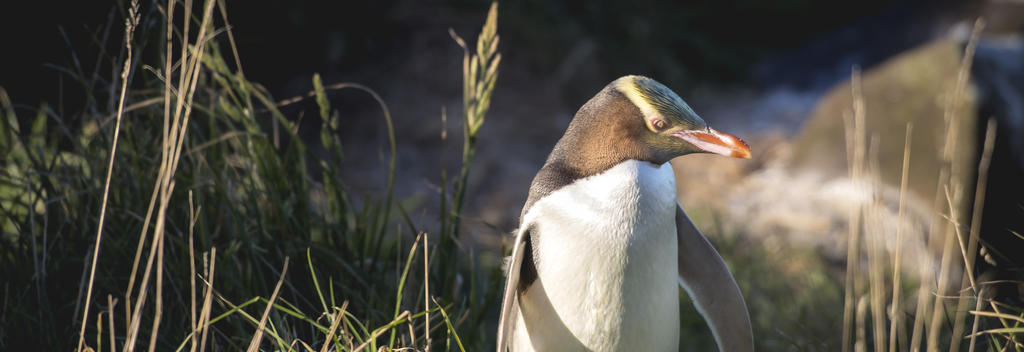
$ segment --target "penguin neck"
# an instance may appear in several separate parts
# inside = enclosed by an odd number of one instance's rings
[[[566,132],[556,145],[546,164],[559,167],[579,178],[587,177],[601,173],[627,160],[637,160],[660,165],[668,160],[659,160],[653,154],[650,147],[643,143],[640,136],[644,127],[640,121],[631,121],[632,116],[617,116],[608,112],[592,114],[586,114],[581,110],[570,124]]]
[[[642,149],[632,143],[626,143],[613,147],[607,142],[622,138],[614,135],[614,131],[586,131],[589,133],[582,135],[565,135],[558,144],[546,164],[563,170],[578,178],[584,178],[601,173],[627,160],[641,159],[635,156],[642,153]],[[599,133],[601,132],[613,132],[611,133]]]

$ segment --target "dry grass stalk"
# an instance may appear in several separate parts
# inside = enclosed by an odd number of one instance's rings
[[[168,120],[172,121],[169,130],[164,130],[164,138],[162,146],[162,161],[157,181],[159,185],[160,202],[157,209],[156,223],[145,270],[139,287],[139,297],[130,313],[129,328],[126,339],[125,351],[133,351],[141,319],[142,309],[145,304],[148,284],[153,267],[155,257],[159,257],[157,264],[157,281],[161,281],[162,271],[162,253],[156,253],[162,249],[163,236],[166,224],[166,212],[174,187],[173,176],[176,170],[189,120],[191,115],[192,104],[201,68],[201,62],[209,38],[206,33],[210,26],[214,1],[206,0],[202,19],[195,43],[188,46],[188,34],[190,11],[186,11],[185,33],[183,39],[181,62],[188,63],[180,70],[177,100],[173,115],[165,115],[165,128]],[[169,96],[170,87],[165,85],[165,97]],[[161,287],[157,286],[157,300],[160,300]],[[166,106],[170,102],[165,100],[165,114],[170,110]],[[154,327],[158,326],[160,319],[154,319]],[[190,56],[188,52],[189,47],[196,51]],[[133,267],[132,279],[134,279],[137,267]],[[162,308],[158,302],[156,309],[158,313]],[[186,1],[186,9],[190,5],[190,1]],[[151,346],[153,346],[153,334],[151,338]],[[171,75],[167,71],[166,78]],[[140,240],[140,248],[144,241]],[[148,215],[153,210],[147,210]],[[144,232],[140,237],[146,237]],[[173,2],[168,7],[173,7]]]
[[[188,243],[189,259],[189,276],[190,312],[190,327],[193,332],[190,337],[191,345],[194,347],[197,343],[197,337],[194,332],[198,330],[197,319],[196,315],[197,301],[195,284],[196,280],[195,260],[194,249],[194,229],[197,219],[196,214],[200,209],[195,208],[193,201],[193,194],[191,190],[188,192],[189,212]]]
[[[153,318],[148,351],[153,352],[155,351],[156,340],[158,336],[159,326],[162,319],[163,309],[163,279],[164,257],[164,248],[165,238],[161,233],[158,243],[156,275],[155,290],[156,290],[155,307],[155,313]]]
[[[126,321],[131,321],[132,311],[132,294],[135,287],[135,281],[144,246],[147,242],[148,232],[159,191],[161,186],[161,182],[155,182],[147,209],[136,250],[125,296]],[[170,79],[173,63],[172,59],[173,47],[173,27],[174,11],[173,0],[169,0],[166,10],[166,47],[165,68],[163,79],[165,85],[163,102],[164,110],[164,118],[162,132],[162,141],[167,141],[170,122],[170,105],[172,90]],[[157,174],[162,175],[166,166],[165,158],[162,146],[161,163]],[[187,0],[187,4],[191,5],[191,0]],[[187,25],[185,31],[187,32]]]
[[[286,256],[279,280],[277,282],[274,290],[269,300],[258,325],[255,335],[251,340],[247,350],[249,352],[255,352],[257,351],[262,340],[268,318],[270,313],[277,298],[287,272],[289,262],[289,258]]]
[[[976,344],[976,337],[978,333],[979,324],[982,318],[975,316],[973,321],[972,332],[969,336],[970,336],[969,347],[969,352],[974,352]],[[983,299],[986,287],[982,287],[980,291],[978,292],[978,296],[975,301],[976,301],[974,312],[981,311],[982,307]]]
[[[953,249],[955,238],[949,225],[945,224],[942,236],[944,240],[937,286],[937,296],[934,301],[931,318],[927,335],[926,345],[934,349],[938,347],[940,331],[945,316],[945,305],[943,298],[949,296],[948,288],[950,284],[950,275],[949,273],[952,269],[952,257],[954,256]]]
[[[847,255],[845,287],[843,335],[843,352],[848,351],[853,342],[853,330],[855,322],[855,299],[857,283],[859,279],[860,237],[860,206],[851,207],[849,219],[849,233],[847,241]],[[851,91],[854,101],[852,118],[844,115],[848,160],[849,178],[857,186],[863,174],[864,164],[864,107],[862,95],[860,89],[860,69],[855,67],[851,75]]]
[[[977,284],[972,271],[978,240],[977,236],[980,228],[982,206],[984,199],[984,187],[994,141],[995,121],[990,119],[987,125],[985,144],[978,171],[974,205],[971,222],[970,238],[965,239],[960,231],[961,226],[959,222],[961,218],[956,212],[954,203],[948,189],[946,191],[947,201],[950,207],[950,216],[958,238],[961,252],[965,263],[966,273],[970,281],[970,286],[974,293],[978,291]],[[950,110],[958,108],[961,103],[961,96],[969,76],[969,70],[979,35],[984,26],[984,22],[980,18],[975,24],[970,41],[965,49],[964,59],[959,72],[954,95],[952,102],[953,108],[947,110],[947,114],[951,114]],[[963,185],[954,185],[954,194],[960,194]],[[956,134],[956,128],[950,128],[950,134]],[[947,147],[947,153],[952,153],[951,149]],[[948,154],[949,159],[955,157]]]
[[[333,318],[331,326],[324,343],[321,348],[319,352],[327,352],[337,330],[342,320],[347,309],[349,302],[345,301],[342,305],[340,309],[338,309]]]
[[[868,179],[860,184],[871,188],[871,200],[863,205],[862,217],[868,268],[867,287],[871,313],[872,339],[875,351],[886,351],[885,328],[886,323],[885,308],[885,271],[886,261],[884,239],[887,235],[884,219],[884,205],[881,201],[880,190],[881,180],[878,154],[880,142],[880,138],[875,132],[870,141],[868,157],[869,165],[867,175]]]
[[[975,311],[981,311],[984,298],[985,287],[979,288],[973,277],[973,271],[978,242],[986,189],[986,183],[995,141],[996,123],[994,119],[989,119],[986,128],[986,135],[982,155],[978,166],[974,205],[971,222],[970,236],[968,240],[967,251],[964,257],[966,270],[971,279],[970,284],[976,296],[976,302]],[[979,327],[979,318],[975,316],[969,346],[969,351],[973,352],[975,347],[975,337]],[[992,303],[993,309],[997,308]]]
[[[203,260],[206,267],[206,290],[204,294],[204,300],[197,328],[201,329],[199,346],[198,351],[205,351],[208,332],[208,326],[210,319],[213,294],[214,276],[216,264],[216,247],[213,247],[207,256],[208,260]],[[197,351],[194,343],[191,347],[190,352]]]
[[[102,310],[97,314],[96,321],[97,328],[96,337],[97,345],[95,351],[97,352],[101,352],[103,347],[102,345],[103,327],[103,317],[106,312]],[[91,351],[94,350],[90,347],[86,350]]]
[[[109,339],[110,348],[111,352],[116,352],[115,334],[114,313],[114,308],[117,302],[112,295],[108,294],[108,313]]]
[[[981,227],[983,205],[985,200],[986,186],[996,135],[996,121],[990,118],[987,123],[984,145],[977,172],[977,183],[976,183],[974,204],[971,221],[970,236],[967,241],[967,247],[965,259],[965,266],[968,268],[973,268],[976,258],[978,248],[980,227]],[[977,293],[979,289],[975,280],[971,280],[971,285],[974,291]],[[968,270],[969,273],[973,274],[972,270]]]
[[[967,172],[957,160],[962,155],[957,155],[957,151],[961,150],[959,132],[962,117],[956,115],[963,103],[963,97],[970,74],[970,69],[980,33],[984,26],[984,22],[980,19],[975,22],[971,37],[965,49],[952,94],[947,97],[944,118],[947,128],[943,154],[949,177],[946,183],[950,193],[946,202],[961,205],[965,188],[962,184]],[[948,296],[947,289],[951,283],[952,257],[955,256],[952,242],[956,239],[954,233],[959,230],[957,223],[962,223],[963,219],[957,218],[956,214],[949,214],[953,224],[944,224],[947,229],[944,233],[945,242],[943,246],[942,259],[937,290],[939,297]],[[936,299],[933,308],[933,315],[930,323],[928,335],[928,345],[933,349],[937,348],[940,329],[944,317],[945,305],[943,299]],[[951,349],[957,348],[962,334],[957,331],[958,327],[962,328],[963,320],[966,309],[955,313],[954,331],[951,337]],[[960,295],[957,306],[962,308],[966,307],[965,297]],[[971,267],[964,267],[964,271],[971,272]],[[960,287],[967,287],[962,279]],[[970,273],[966,278],[971,279]]]
[[[922,267],[922,281],[918,290],[916,311],[909,340],[904,330],[902,300],[901,246],[903,239],[902,223],[908,178],[910,141],[912,128],[908,124],[901,178],[895,253],[890,257],[883,255],[888,231],[879,215],[885,209],[877,194],[869,203],[853,207],[850,215],[842,350],[847,351],[852,347],[856,350],[868,349],[863,304],[870,305],[873,345],[875,351],[919,350],[923,347],[929,350],[937,350],[948,303],[943,297],[950,297],[949,287],[960,286],[978,294],[979,288],[971,270],[977,250],[981,211],[980,206],[973,208],[970,236],[964,236],[960,226],[967,221],[957,210],[964,204],[965,188],[963,183],[970,171],[963,166],[960,129],[964,117],[956,116],[964,99],[971,63],[983,22],[978,20],[964,54],[951,95],[946,96],[944,119],[947,127],[943,152],[944,166],[940,172],[935,201],[937,215],[949,211],[948,222],[936,217],[929,226],[931,247],[942,247],[938,281],[931,280],[933,273]],[[864,108],[859,71],[855,68],[851,78],[853,101],[853,117],[845,116],[847,155],[851,181],[859,187],[878,183],[874,139],[866,159],[865,154]],[[966,319],[967,303],[971,296],[957,296],[957,309],[951,316],[953,322],[950,350],[958,350]],[[974,202],[980,205],[984,200],[984,179],[987,175],[988,157],[982,156]],[[964,264],[962,278],[957,286],[954,242],[955,240]],[[868,273],[860,273],[861,237],[865,248]],[[886,315],[886,284],[892,284],[892,295]],[[892,282],[885,282],[887,265],[892,265]],[[975,332],[979,323],[975,320]],[[975,346],[972,337],[971,350]]]
[[[901,256],[902,234],[905,197],[907,189],[909,166],[909,160],[913,127],[913,123],[908,123],[906,129],[905,144],[903,154],[898,210],[896,236],[896,248],[893,260],[893,291],[889,318],[891,322],[890,326],[889,341],[889,352],[896,352],[898,343],[897,336],[898,332],[904,328],[901,296],[902,292],[901,285]],[[907,342],[904,335],[904,347]]]
[[[965,294],[971,287],[968,279],[968,275],[965,272],[960,279],[961,287],[956,297],[956,304],[955,309],[952,313],[954,319],[952,331],[950,338],[949,351],[959,351],[963,338],[966,317],[969,310],[969,301],[972,295]],[[972,270],[968,267],[967,271]]]
[[[86,324],[89,314],[97,264],[102,241],[102,234],[105,221],[110,185],[116,154],[121,123],[124,112],[124,103],[127,95],[128,85],[132,64],[132,44],[134,31],[140,19],[138,11],[139,7],[137,0],[132,0],[125,23],[125,38],[126,56],[121,75],[121,87],[118,105],[118,110],[110,153],[101,205],[101,210],[97,229],[96,240],[94,245],[86,296],[76,351],[83,351]]]
[[[914,316],[913,329],[910,346],[910,351],[920,351],[925,335],[925,328],[931,320],[934,313],[931,309],[933,293],[937,291],[937,284],[930,266],[920,266],[919,275],[922,279],[918,289],[917,305]],[[937,216],[932,216],[927,232],[928,248],[936,248],[940,246],[942,229],[947,223]],[[942,203],[942,186],[948,177],[948,170],[944,168],[939,171],[938,182],[933,196],[932,208],[938,214]]]

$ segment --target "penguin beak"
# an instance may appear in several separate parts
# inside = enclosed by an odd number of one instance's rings
[[[735,136],[727,133],[717,131],[708,127],[707,129],[701,130],[684,130],[671,134],[690,143],[699,149],[705,152],[737,158],[749,159],[751,156],[751,151],[747,143]]]

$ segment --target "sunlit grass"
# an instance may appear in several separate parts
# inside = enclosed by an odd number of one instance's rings
[[[978,20],[966,48],[952,89],[944,98],[945,134],[941,152],[943,163],[933,206],[933,218],[928,237],[931,248],[940,248],[938,272],[930,268],[907,267],[900,259],[899,246],[890,257],[885,249],[886,233],[879,209],[884,206],[878,197],[855,208],[850,215],[842,337],[842,350],[906,351],[928,350],[973,351],[981,345],[991,351],[1022,350],[1019,323],[1011,319],[983,319],[982,316],[998,317],[1002,309],[1020,314],[1020,309],[1000,305],[985,294],[987,284],[975,280],[974,272],[982,210],[996,127],[993,121],[989,121],[980,155],[969,155],[961,127],[968,117],[958,114],[963,103],[975,47],[985,22]],[[859,69],[852,74],[853,115],[846,120],[847,151],[851,182],[866,191],[878,189],[877,141],[869,141],[865,128],[865,102],[861,89]],[[903,222],[908,166],[916,161],[909,158],[913,126],[908,124],[906,131],[899,202],[899,225]],[[905,288],[900,273],[904,272],[919,271],[916,295],[903,296]],[[903,228],[896,226],[897,244]],[[972,160],[979,160],[975,170],[967,168],[973,164]],[[968,183],[977,174],[977,185]],[[972,194],[976,197],[971,203],[965,198]],[[979,330],[983,325],[999,327]],[[972,332],[965,333],[969,323]],[[979,336],[987,340],[983,345]]]

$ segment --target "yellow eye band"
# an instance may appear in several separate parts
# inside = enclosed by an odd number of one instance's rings
[[[651,121],[662,120],[670,125],[681,125],[685,128],[694,128],[707,126],[705,122],[674,92],[662,84],[652,79],[646,77],[633,75],[620,78],[613,83],[616,89],[627,97],[645,116],[645,122],[651,130],[657,132],[663,129],[653,125]]]

